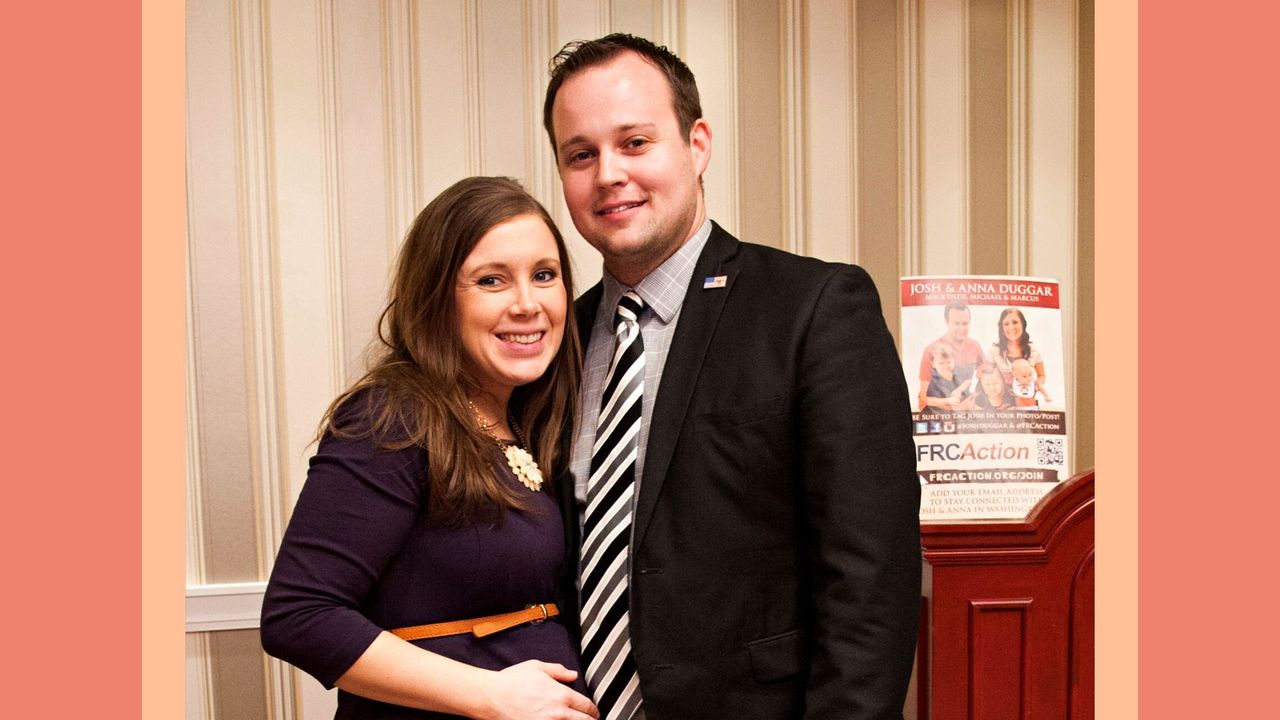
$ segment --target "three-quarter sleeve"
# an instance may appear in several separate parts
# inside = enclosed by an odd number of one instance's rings
[[[415,526],[424,498],[425,454],[416,447],[395,451],[382,450],[375,438],[336,438],[329,434],[321,441],[285,534],[267,589],[262,609],[261,638],[266,653],[299,667],[330,689],[383,630],[361,612],[366,598]]]

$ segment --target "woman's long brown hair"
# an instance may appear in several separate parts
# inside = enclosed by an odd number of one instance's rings
[[[512,178],[474,176],[455,183],[430,202],[417,217],[405,239],[377,332],[381,347],[366,374],[331,403],[320,425],[320,435],[372,436],[381,447],[392,450],[415,446],[427,450],[427,510],[432,521],[452,526],[500,520],[501,509],[529,509],[527,496],[500,482],[494,471],[495,441],[480,430],[466,400],[480,388],[464,367],[455,290],[459,268],[480,240],[494,226],[524,215],[538,216],[547,226],[557,243],[567,309],[561,346],[541,378],[515,390],[509,404],[543,473],[548,491],[557,472],[567,467],[582,354],[572,305],[573,284],[565,242],[545,209]]]

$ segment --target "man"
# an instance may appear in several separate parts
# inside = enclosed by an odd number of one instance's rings
[[[981,346],[969,336],[971,312],[963,302],[948,303],[944,308],[944,318],[947,328],[943,336],[929,344],[923,351],[919,371],[920,387],[918,399],[918,408],[923,411],[927,405],[927,391],[932,375],[931,357],[933,348],[940,344],[950,347],[954,356],[954,365],[953,372],[958,380],[966,380],[972,377],[975,370],[986,360]]]
[[[578,301],[580,328],[588,345],[572,470],[577,484],[562,493],[569,523],[570,547],[582,542],[578,576],[584,672],[603,717],[687,720],[710,718],[900,718],[912,662],[920,600],[919,494],[905,381],[872,284],[864,271],[739,242],[708,219],[700,184],[711,154],[711,129],[701,114],[694,77],[676,56],[637,37],[613,35],[560,51],[543,112],[573,224],[604,257],[605,278]]]

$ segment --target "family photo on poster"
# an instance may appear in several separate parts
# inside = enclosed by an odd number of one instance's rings
[[[1069,477],[1066,423],[1067,409],[1058,282],[1054,280],[1008,276],[920,276],[901,279],[902,360],[912,403],[918,474],[922,485],[921,520],[1020,519],[1059,481]]]

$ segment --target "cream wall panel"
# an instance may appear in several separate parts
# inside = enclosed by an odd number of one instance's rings
[[[900,205],[899,225],[903,246],[899,267],[901,275],[916,275],[920,273],[922,254],[922,219],[921,198],[922,188],[920,146],[920,59],[919,0],[901,0],[897,5],[896,31],[898,46],[896,75],[898,82],[898,142],[900,157],[899,183]]]
[[[881,297],[882,310],[889,328],[897,338],[899,295],[896,284],[901,274],[904,237],[899,222],[905,208],[901,190],[904,174],[900,104],[900,68],[898,62],[903,44],[898,23],[899,12],[895,0],[862,0],[857,4],[856,51],[857,74],[855,80],[858,115],[856,126],[856,199],[857,209],[853,261],[864,267],[875,281]]]
[[[498,0],[485,0],[480,3],[477,28],[479,68],[478,80],[480,99],[479,113],[481,133],[481,174],[514,176],[524,183],[529,175],[527,143],[529,136],[527,129],[540,116],[529,107],[525,91],[527,74],[538,74],[538,69],[526,66],[524,21],[517,4]]]
[[[967,64],[966,12],[967,0],[921,0],[919,18],[919,72],[922,191],[920,195],[922,244],[921,274],[962,274],[968,271],[967,156],[966,68]]]
[[[188,44],[188,279],[193,310],[190,325],[193,408],[188,409],[199,455],[194,459],[197,475],[189,479],[189,492],[196,493],[202,514],[191,520],[201,524],[198,535],[204,542],[201,581],[228,582],[259,579],[256,539],[253,434],[250,423],[251,388],[254,363],[249,292],[244,275],[249,264],[247,206],[241,109],[256,100],[242,92],[236,50],[241,33],[230,5],[210,4],[189,8],[187,20],[191,40]]]
[[[197,410],[199,406],[196,388],[196,347],[193,333],[190,329],[195,327],[194,311],[195,305],[191,288],[193,276],[190,263],[191,257],[189,251],[186,255],[186,318],[188,330],[186,341],[187,348],[186,365],[185,404],[187,420],[185,428],[185,576],[187,585],[203,583],[206,575],[202,478],[202,453]]]
[[[784,247],[786,242],[783,221],[785,206],[783,159],[786,146],[783,127],[784,69],[782,62],[783,15],[779,8],[767,3],[743,3],[738,6],[737,57],[739,81],[737,127],[739,142],[739,192],[740,238],[775,247]]]
[[[212,707],[211,720],[246,720],[252,718],[279,717],[271,714],[268,704],[268,695],[263,670],[265,656],[260,644],[258,631],[254,629],[208,633],[209,661]]]
[[[833,261],[852,262],[857,206],[857,181],[855,175],[855,127],[859,116],[855,101],[856,48],[853,3],[834,0],[810,0],[804,11],[804,100],[802,128],[805,151],[803,166],[805,195],[804,225],[797,252]]]
[[[1027,244],[1028,248],[1027,273],[1034,276],[1055,277],[1061,280],[1062,322],[1066,341],[1063,348],[1066,380],[1073,392],[1078,388],[1076,343],[1070,341],[1078,332],[1077,264],[1081,262],[1076,224],[1077,198],[1075,179],[1077,175],[1077,100],[1079,87],[1075,51],[1077,45],[1076,20],[1078,9],[1074,0],[1030,0],[1027,14],[1028,84],[1034,91],[1029,93],[1027,128],[1029,157],[1028,170]],[[1078,426],[1077,407],[1068,394],[1069,431],[1074,437]]]
[[[243,718],[272,718],[278,720],[287,716],[269,708],[261,671],[264,656],[258,642],[256,629],[213,633],[189,633],[186,637],[185,678],[185,720],[239,720]]]
[[[357,377],[364,366],[364,355],[374,334],[374,323],[384,303],[388,271],[399,233],[389,235],[387,214],[391,199],[387,153],[382,16],[380,4],[361,0],[336,0],[333,15],[336,73],[336,133],[338,152],[338,196],[341,209],[339,230],[342,241],[342,299],[344,307],[344,383]]]
[[[470,44],[466,22],[468,0],[442,0],[417,4],[415,54],[421,91],[417,95],[420,141],[417,146],[422,178],[422,195],[419,199],[421,206],[461,177],[476,174],[479,169],[475,116],[477,110],[473,95],[469,92],[468,73],[474,73],[475,58],[468,55]]]
[[[663,44],[673,49],[679,48],[682,42],[683,24],[683,10],[684,0],[662,0],[660,9],[661,15],[661,30],[660,39]]]
[[[666,44],[663,35],[663,7],[665,3],[660,0],[627,0],[610,3],[611,32],[623,32],[648,38],[659,44]]]
[[[416,140],[418,129],[416,114],[415,41],[415,17],[417,4],[414,0],[382,0],[383,43],[384,49],[387,141],[386,150],[390,179],[387,236],[391,240],[392,255],[398,249],[401,239],[420,208],[420,176],[417,164]]]
[[[528,174],[525,184],[527,189],[549,210],[553,212],[560,192],[555,158],[542,123],[542,109],[548,78],[547,68],[550,58],[559,46],[553,47],[550,7],[552,0],[526,0],[524,31],[524,100],[528,108],[529,120],[521,130],[526,139]]]
[[[257,554],[256,580],[264,577],[282,533],[280,498],[276,491],[280,477],[280,442],[282,409],[278,395],[277,318],[275,300],[277,292],[273,228],[272,170],[270,152],[272,132],[268,92],[270,72],[267,64],[264,8],[261,0],[246,0],[234,3],[233,30],[238,90],[239,174],[241,215],[240,235],[245,263],[242,268],[248,323],[250,382],[249,422],[256,526]]]
[[[1074,338],[1075,365],[1072,369],[1075,380],[1075,467],[1083,469],[1094,467],[1094,427],[1095,405],[1094,385],[1095,357],[1094,319],[1095,315],[1093,262],[1094,258],[1094,167],[1093,98],[1094,57],[1093,28],[1094,6],[1092,0],[1079,0],[1077,5],[1076,48],[1074,63],[1076,70],[1078,98],[1076,113],[1076,178],[1072,185],[1077,189],[1075,270],[1076,312],[1074,326],[1067,337]]]
[[[970,265],[968,271],[973,274],[1005,274],[1013,271],[1009,264],[1009,205],[1011,201],[1009,177],[1010,152],[1009,27],[1007,0],[973,0],[969,6],[967,35],[969,46],[967,71],[969,172]]]
[[[341,300],[337,290],[341,285],[339,224],[340,210],[335,184],[338,161],[333,122],[330,116],[334,91],[332,19],[328,1],[288,0],[270,5],[272,89],[271,103],[275,130],[272,158],[275,173],[276,223],[280,323],[279,338],[284,446],[280,459],[287,505],[281,522],[285,521],[305,477],[307,458],[320,416],[343,384]]]
[[[610,24],[613,4],[610,0],[554,0],[551,8],[554,14],[553,33],[554,46],[557,50],[567,42],[575,40],[585,40],[595,38],[614,31]]]
[[[283,447],[279,460],[281,482],[270,491],[282,501],[282,509],[273,519],[282,529],[306,477],[307,459],[315,449],[311,442],[322,414],[345,380],[342,299],[341,201],[338,193],[340,164],[337,139],[335,33],[334,7],[330,0],[277,0],[267,10],[270,31],[271,104],[274,133],[272,147],[274,183],[279,326],[278,337]],[[281,720],[332,713],[333,701],[322,695],[318,704],[299,697],[299,689],[309,684],[324,692],[310,677],[273,659],[266,664],[266,684],[272,719]]]
[[[807,238],[807,179],[805,171],[807,157],[805,112],[808,88],[806,83],[807,43],[806,0],[787,0],[781,7],[781,39],[783,136],[781,140],[783,227],[782,249],[795,253],[801,253]]]
[[[184,695],[185,703],[184,716],[186,720],[211,720],[211,701],[212,689],[210,683],[211,678],[208,669],[207,633],[188,633],[185,638],[185,678]]]
[[[205,500],[202,535],[215,543],[201,552],[202,570],[216,569],[226,549],[254,550],[251,565],[236,567],[236,578],[213,572],[196,573],[211,582],[263,577],[282,532],[284,511],[280,489],[282,454],[280,446],[284,407],[279,403],[275,249],[271,149],[273,133],[269,94],[270,72],[263,5],[257,2],[231,3],[228,19],[231,54],[230,75],[235,88],[233,107],[235,152],[221,161],[233,163],[236,228],[229,237],[193,238],[193,245],[239,247],[239,267],[225,276],[239,281],[247,384],[239,419],[249,441],[249,471],[243,479],[197,473],[198,490],[205,498],[233,496],[242,502],[237,506]],[[211,680],[213,714],[228,717],[263,716],[270,696],[273,717],[283,717],[291,710],[291,683],[281,665],[265,674],[255,633],[226,634],[209,637],[206,671]],[[232,517],[243,523],[248,512],[248,525],[229,543],[206,530]],[[191,73],[213,78],[228,69],[224,65],[196,66]],[[199,322],[192,332],[196,343],[219,339],[202,334]],[[259,692],[244,693],[245,688],[258,688]]]
[[[704,175],[704,190],[708,215],[728,231],[736,234],[740,226],[738,177],[739,155],[737,124],[738,89],[736,33],[737,3],[733,0],[704,0],[684,4],[684,48],[681,56],[697,78],[703,113],[712,131],[712,153],[709,165]]]
[[[1036,90],[1029,95],[1028,130],[1030,155],[1033,160],[1029,169],[1029,241],[1034,245],[1028,261],[1028,271],[1033,274],[1072,269],[1076,261],[1076,205],[1075,178],[1078,171],[1076,152],[1077,99],[1079,83],[1076,74],[1076,3],[1072,0],[1031,0],[1029,14],[1029,85]]]
[[[1031,149],[1028,145],[1028,105],[1030,98],[1028,70],[1028,0],[1011,0],[1007,3],[1008,93],[1008,204],[1009,268],[1014,274],[1027,275],[1028,243],[1028,178],[1032,161]]]

